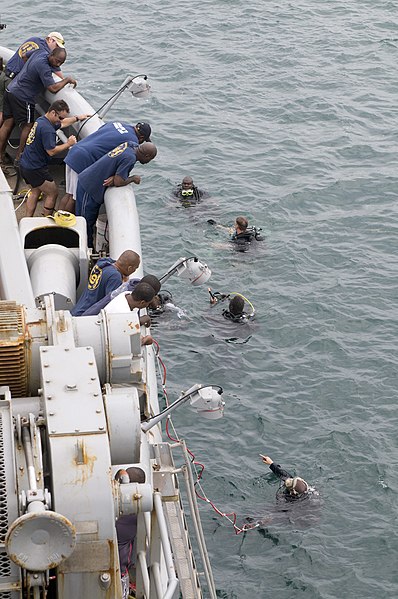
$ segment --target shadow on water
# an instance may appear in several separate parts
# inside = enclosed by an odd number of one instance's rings
[[[316,525],[320,522],[322,503],[319,496],[312,497],[310,496],[289,503],[282,499],[277,499],[275,506],[267,509],[265,514],[247,518],[248,523],[249,522],[258,524],[258,531],[263,536],[267,536],[270,528],[278,527],[284,529],[287,527],[298,529],[306,529]]]
[[[217,315],[214,313],[209,316],[205,316],[204,319],[211,331],[210,336],[215,339],[231,344],[246,344],[252,339],[253,333],[253,329],[255,330],[256,326],[254,322],[235,323],[224,318],[222,314],[222,309],[226,308],[227,304],[222,308],[218,305],[211,308],[213,310],[217,310]]]

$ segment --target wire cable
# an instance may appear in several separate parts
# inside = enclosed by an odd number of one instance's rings
[[[20,199],[23,194],[23,197],[21,202],[14,210],[15,213],[24,203],[27,199],[31,191],[31,189],[26,189],[28,190],[22,189],[16,197],[15,195],[13,199]]]
[[[228,520],[232,525],[236,535],[258,528],[261,524],[260,522],[246,523],[240,526],[236,525],[237,515],[235,512],[225,512],[218,508],[213,501],[208,498],[200,482],[203,476],[205,465],[197,461],[192,451],[187,447],[187,451],[191,458],[191,463],[193,466],[196,477],[196,480],[194,481],[195,493],[198,498],[211,506],[214,511],[220,516]],[[161,380],[161,384],[167,407],[169,404],[165,383],[167,375],[166,367],[160,356],[160,347],[158,342],[154,340],[156,347],[155,355],[157,359],[158,367]],[[172,442],[177,443],[181,442],[178,434],[174,426],[170,415],[166,419],[166,433],[168,437]],[[174,436],[170,434],[169,428],[172,427]]]

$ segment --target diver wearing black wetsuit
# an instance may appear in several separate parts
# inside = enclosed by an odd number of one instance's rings
[[[227,309],[224,309],[222,312],[223,317],[235,323],[241,323],[239,324],[245,323],[250,319],[251,315],[250,315],[245,312],[241,312],[237,314],[234,314]]]
[[[208,194],[197,187],[194,184],[192,177],[187,176],[183,179],[182,183],[177,186],[173,192],[173,195],[180,200],[181,204],[185,207],[193,206],[199,203],[203,198],[208,197]]]
[[[248,227],[248,221],[246,217],[242,216],[238,216],[235,221],[235,230],[231,236],[230,240],[235,246],[237,250],[242,251],[247,251],[253,241],[261,241],[264,239],[260,234],[261,228],[257,228],[253,226]]]
[[[222,313],[223,317],[233,322],[238,323],[246,323],[250,319],[254,318],[254,309],[252,305],[253,311],[250,315],[244,311],[244,307],[245,303],[243,296],[239,294],[233,294],[233,298],[231,299],[230,298],[230,294],[226,294],[219,292],[213,292],[210,287],[208,289],[210,296],[210,303],[214,305],[216,303],[225,301],[227,299],[230,299],[229,305],[228,308],[223,310]]]
[[[234,232],[231,237],[231,242],[246,243],[250,243],[255,240],[258,241],[262,241],[263,237],[260,234],[261,228],[257,228],[253,226],[254,227],[249,227],[243,232]]]
[[[285,499],[289,501],[295,500],[306,497],[308,495],[310,488],[307,482],[299,477],[295,477],[285,470],[278,464],[275,464],[269,456],[263,456],[261,455],[263,462],[268,465],[272,472],[284,483],[277,496],[282,494]]]
[[[187,203],[194,204],[199,203],[203,196],[204,192],[195,186],[188,190],[183,190],[181,185],[178,185],[173,194],[176,197],[183,203]]]

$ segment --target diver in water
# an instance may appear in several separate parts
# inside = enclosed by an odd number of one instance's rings
[[[229,227],[224,225],[219,224],[213,219],[208,219],[207,223],[216,227],[227,231],[230,235],[229,241],[234,244],[235,248],[239,251],[247,251],[253,241],[263,241],[263,236],[259,233],[262,229],[259,227],[251,226],[249,227],[247,218],[243,216],[237,216],[233,227]]]
[[[254,307],[249,300],[242,295],[238,293],[225,294],[220,292],[214,292],[208,287],[208,291],[210,295],[210,302],[213,306],[217,303],[230,299],[228,307],[221,312],[224,318],[235,323],[243,324],[254,318],[255,314],[255,310]],[[252,312],[248,313],[244,311],[245,301],[250,305]]]
[[[152,318],[162,314],[167,311],[176,313],[178,318],[182,319],[181,318],[186,315],[182,309],[175,305],[171,292],[167,290],[163,290],[158,292],[156,296],[153,299],[148,308],[148,312]]]
[[[228,320],[235,322],[242,323],[248,321],[248,315],[244,311],[244,305],[245,303],[243,297],[236,295],[230,300],[228,308],[223,310],[222,315]]]
[[[207,197],[207,193],[195,186],[192,177],[186,176],[173,192],[173,195],[180,200],[181,204],[186,207],[193,206],[197,204],[205,197]]]
[[[277,498],[283,498],[287,501],[293,501],[307,497],[314,490],[305,480],[300,477],[294,476],[285,470],[279,465],[274,463],[270,457],[259,454],[263,462],[268,465],[271,470],[283,483],[277,493]]]
[[[238,216],[235,221],[235,225],[234,226],[235,230],[231,236],[231,242],[238,244],[245,244],[250,243],[253,241],[261,241],[264,239],[260,234],[261,228],[257,228],[253,226],[249,227],[247,218],[243,216]]]
[[[298,476],[294,476],[277,464],[268,456],[260,454],[261,459],[280,480],[280,484],[276,496],[276,504],[275,509],[267,508],[266,514],[256,517],[246,517],[247,524],[243,527],[245,531],[254,528],[258,528],[261,535],[267,537],[269,533],[267,529],[270,524],[306,528],[319,522],[322,503],[319,492],[302,478]]]

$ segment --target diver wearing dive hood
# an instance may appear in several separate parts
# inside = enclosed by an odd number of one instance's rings
[[[295,477],[285,470],[279,465],[274,463],[270,457],[260,454],[262,461],[270,467],[271,471],[283,481],[283,484],[277,494],[277,497],[282,495],[285,500],[289,501],[293,501],[307,496],[311,490],[314,491],[305,480],[300,477]]]
[[[192,177],[186,176],[182,181],[182,183],[177,186],[173,192],[173,195],[180,200],[181,204],[186,207],[193,206],[200,202],[203,198],[208,196],[208,194],[194,185]]]

